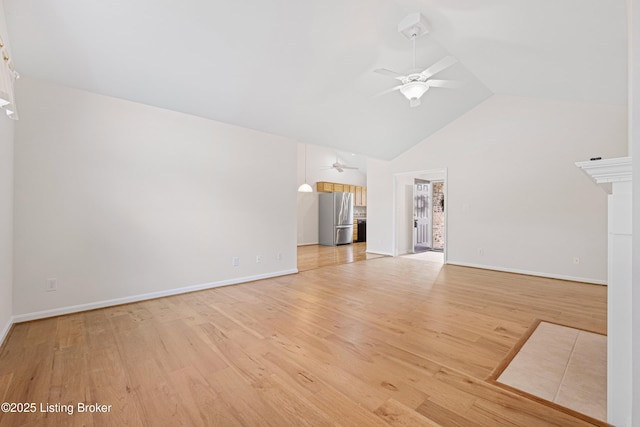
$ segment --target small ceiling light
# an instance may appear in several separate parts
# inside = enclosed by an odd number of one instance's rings
[[[409,100],[416,100],[420,99],[429,88],[429,85],[425,82],[419,81],[410,82],[405,84],[400,88],[400,92]]]
[[[299,186],[298,191],[299,192],[308,192],[306,193],[313,192],[313,191],[312,187],[308,184],[307,183],[307,146],[305,143],[305,180],[303,184]]]

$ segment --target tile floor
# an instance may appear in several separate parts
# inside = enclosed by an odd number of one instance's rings
[[[497,380],[502,383],[600,420],[606,421],[606,374],[607,336],[545,322],[541,322],[536,329]]]
[[[419,253],[406,255],[403,255],[403,258],[413,259],[417,260],[428,261],[443,263],[444,261],[444,256],[443,252],[431,251],[427,251]]]

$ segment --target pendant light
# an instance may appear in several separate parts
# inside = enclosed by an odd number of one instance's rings
[[[308,184],[307,183],[307,144],[305,144],[305,172],[305,180],[303,184],[299,186],[298,191],[299,192],[313,192],[313,191],[312,187]]]

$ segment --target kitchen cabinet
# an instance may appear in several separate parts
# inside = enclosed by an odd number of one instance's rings
[[[317,182],[317,191],[320,192],[333,192],[334,190],[334,184],[329,182]]]
[[[363,206],[362,201],[362,189],[363,187],[358,186],[356,187],[355,198],[355,206]]]
[[[358,222],[359,221],[355,220],[353,222],[353,242],[357,242],[358,240]]]
[[[325,182],[319,181],[316,183],[318,192],[348,192],[353,194],[354,206],[366,207],[367,203],[367,188],[359,186],[341,183]]]

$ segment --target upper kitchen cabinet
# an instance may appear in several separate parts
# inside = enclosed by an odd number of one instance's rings
[[[333,192],[334,190],[334,184],[329,182],[317,182],[317,191],[320,192]]]
[[[349,192],[354,194],[354,206],[358,206],[363,207],[367,206],[367,188],[348,184],[338,183],[325,182],[319,181],[317,184],[317,192]]]
[[[367,205],[367,187],[363,187],[357,186],[355,188],[355,196],[354,200],[355,200],[354,204],[355,206],[366,207]]]

